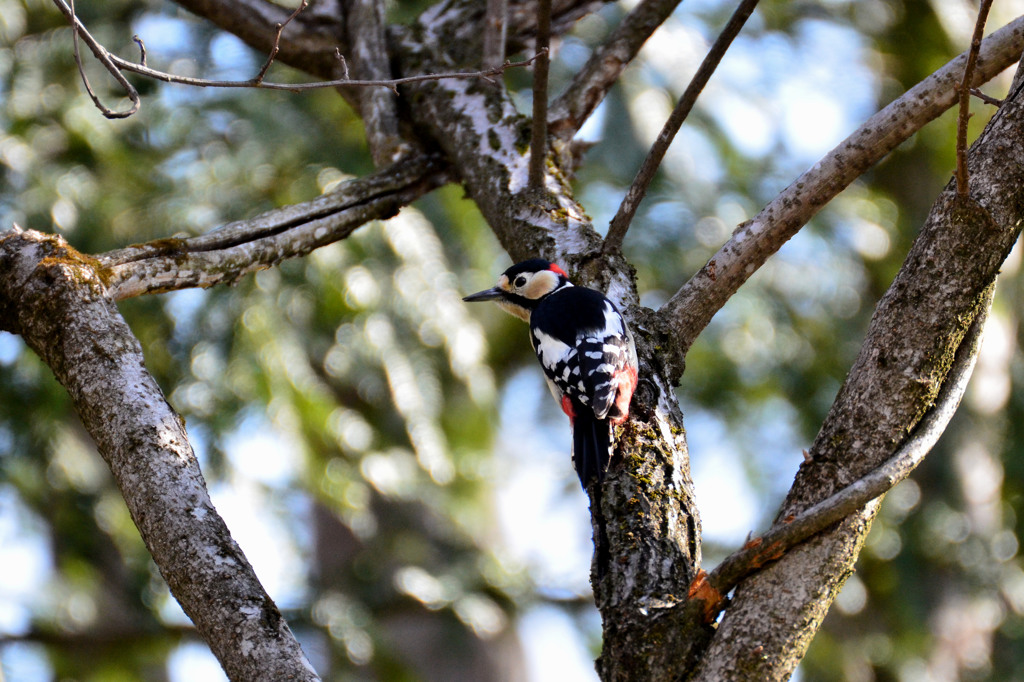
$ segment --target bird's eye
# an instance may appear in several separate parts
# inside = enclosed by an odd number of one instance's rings
[[[520,275],[515,279],[514,284],[517,288],[522,287],[527,283],[527,279],[524,275]]]

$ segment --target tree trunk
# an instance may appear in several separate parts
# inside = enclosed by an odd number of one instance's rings
[[[292,633],[213,506],[180,417],[169,406],[157,384],[145,368],[141,347],[124,321],[96,273],[94,260],[80,255],[60,237],[13,230],[0,239],[0,328],[19,334],[50,368],[69,394],[85,426],[112,471],[134,521],[170,589],[233,680],[318,680]]]
[[[932,404],[966,330],[988,300],[998,271],[1020,233],[1024,212],[1024,100],[1019,96],[1007,99],[970,151],[970,197],[958,197],[953,180],[940,195],[897,277],[878,306],[860,352],[780,512],[779,519],[794,514],[852,482],[885,461]],[[710,646],[692,680],[785,680],[791,675],[854,564],[877,507],[876,503],[798,548],[741,585],[727,611]]]
[[[605,634],[598,670],[603,680],[783,680],[792,673],[855,562],[878,502],[791,550],[741,584],[716,628],[708,623],[722,604],[690,598],[700,584],[700,531],[682,417],[674,392],[689,344],[740,285],[827,201],[919,126],[910,101],[884,114],[893,128],[863,127],[844,150],[883,145],[850,163],[837,153],[810,195],[801,181],[772,208],[804,207],[786,216],[783,232],[771,233],[771,220],[744,224],[723,250],[732,260],[711,261],[661,312],[640,307],[633,269],[620,254],[604,254],[600,237],[572,192],[565,144],[641,44],[640,34],[614,35],[609,67],[583,70],[593,82],[577,83],[555,112],[559,139],[546,148],[542,187],[527,188],[530,121],[518,113],[506,87],[460,78],[403,86],[400,109],[390,96],[346,96],[362,105],[376,162],[383,164],[409,148],[439,149],[445,162],[424,155],[350,186],[354,199],[335,205],[326,197],[296,212],[276,211],[262,222],[191,240],[120,250],[98,261],[78,254],[59,238],[15,231],[0,240],[0,326],[22,335],[64,385],[122,490],[135,523],[169,586],[233,680],[317,679],[290,631],[211,504],[182,424],[143,365],[141,349],[115,308],[111,298],[221,282],[345,237],[366,220],[387,216],[451,176],[457,177],[513,260],[540,255],[564,264],[578,282],[602,289],[624,310],[634,332],[642,370],[630,420],[621,429],[605,485],[590,488],[595,550],[591,579]],[[866,340],[778,516],[783,521],[856,481],[886,461],[933,404],[968,328],[988,304],[998,269],[1019,234],[1024,206],[1024,103],[1015,92],[970,151],[970,196],[958,197],[952,184],[940,196],[895,281],[876,310]],[[371,3],[354,0],[347,5],[373,35],[326,16],[306,23],[301,15],[281,33],[280,59],[323,77],[340,76],[335,51],[346,36],[372,62],[369,73],[403,76],[479,68],[485,5],[475,0],[439,1],[412,26],[384,28]],[[178,0],[180,4],[266,51],[288,12],[272,3],[255,0]],[[522,44],[536,19],[524,3],[509,3],[508,43]],[[554,3],[554,33],[601,3],[568,0]],[[650,32],[675,3],[647,0],[636,22]],[[999,39],[1020,45],[1019,25]],[[399,136],[417,130],[417,144],[407,148]],[[989,57],[985,77],[1001,63]],[[944,107],[930,104],[929,117]]]

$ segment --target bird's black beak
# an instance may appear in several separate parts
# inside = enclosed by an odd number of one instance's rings
[[[508,293],[499,287],[495,287],[490,289],[484,290],[470,295],[463,298],[463,301],[468,302],[474,302],[494,300],[503,298]]]

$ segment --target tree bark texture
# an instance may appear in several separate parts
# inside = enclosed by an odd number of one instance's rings
[[[632,271],[621,257],[600,258],[601,241],[581,206],[574,199],[566,176],[553,160],[549,160],[542,190],[528,189],[528,120],[518,114],[506,90],[464,81],[437,81],[410,87],[413,117],[434,134],[461,181],[514,261],[539,254],[569,266],[583,282],[599,287],[625,309],[635,335],[643,380],[603,489],[590,488],[595,547],[591,580],[604,624],[605,648],[598,668],[605,679],[670,679],[680,676],[675,644],[689,636],[660,616],[682,601],[700,563],[699,524],[680,410],[673,391],[674,378],[659,360],[657,348],[665,346],[667,331],[649,311],[640,308]],[[440,5],[437,14],[427,13],[412,35],[435,34],[435,39],[402,44],[403,63],[416,72],[437,71],[456,57],[443,49],[452,44],[451,34],[464,29],[460,14],[441,11],[449,5]]]
[[[186,239],[165,239],[131,246],[97,256],[98,272],[115,300],[185,288],[204,287],[234,282],[249,273],[271,267],[285,259],[303,256],[317,248],[344,238],[369,221],[391,218],[404,206],[448,181],[445,164],[435,156],[423,155],[406,159],[372,175],[344,182],[337,190],[308,202],[280,208],[252,218],[225,225],[204,235]]]
[[[95,271],[95,262],[72,249],[61,237],[13,230],[0,239],[0,327],[21,335],[27,344],[46,362],[65,389],[114,476],[140,534],[172,592],[233,680],[319,680],[272,600],[261,585],[212,503],[180,417],[172,410],[145,366],[141,347],[116,308]]]
[[[682,418],[674,393],[689,345],[737,288],[821,207],[867,168],[956,100],[943,90],[955,65],[875,117],[735,234],[734,238],[659,312],[640,307],[633,270],[621,254],[602,254],[600,237],[574,196],[562,158],[567,137],[585,120],[650,32],[672,10],[673,0],[644,0],[578,79],[553,107],[557,139],[550,141],[541,188],[527,188],[531,122],[517,111],[506,88],[469,80],[430,81],[404,86],[397,111],[386,98],[344,96],[382,115],[367,123],[378,163],[389,161],[395,148],[436,148],[443,158],[410,158],[306,206],[285,208],[195,239],[129,247],[94,260],[78,255],[61,240],[32,233],[11,233],[0,242],[0,323],[23,336],[64,384],[114,473],[141,533],[170,587],[233,679],[315,679],[297,644],[211,505],[182,425],[143,366],[140,348],[110,299],[188,286],[210,286],[343,238],[366,220],[384,217],[451,177],[457,177],[513,260],[540,255],[566,265],[577,281],[603,290],[624,310],[636,337],[642,372],[629,423],[623,425],[605,485],[590,490],[595,546],[591,578],[604,626],[604,647],[597,666],[603,680],[780,680],[789,677],[856,559],[877,503],[791,551],[740,586],[717,629],[699,619],[700,600],[687,598],[700,569],[700,532]],[[1024,117],[1019,100],[1008,101],[971,151],[971,196],[964,201],[944,191],[895,282],[877,310],[863,348],[792,488],[779,518],[807,508],[886,461],[933,403],[963,336],[985,302],[998,268],[1019,233],[1024,201]],[[409,27],[380,27],[378,15],[353,21],[371,24],[375,35],[362,46],[378,73],[389,65],[395,77],[480,68],[486,4],[477,0],[441,0]],[[313,12],[300,14],[282,33],[278,59],[324,79],[341,76],[335,52],[352,50],[359,26]],[[177,0],[180,4],[265,52],[289,11],[263,0]],[[989,78],[1018,56],[1024,40],[1024,19],[986,43],[977,78]],[[509,0],[506,28],[510,52],[527,42],[536,23],[532,2]],[[564,33],[575,19],[603,4],[596,0],[555,0],[551,32]],[[368,12],[374,3],[353,0],[346,5]],[[417,139],[395,139],[415,129]]]
[[[863,346],[810,451],[811,459],[802,466],[780,513],[780,518],[800,511],[882,464],[931,406],[966,331],[981,309],[1000,267],[1018,237],[1024,217],[1024,98],[1019,95],[1006,101],[969,151],[970,198],[959,199],[952,180],[937,200],[900,271],[876,309]],[[877,507],[874,503],[828,532],[799,547],[739,587],[693,680],[785,680],[793,673],[836,594],[851,571]]]

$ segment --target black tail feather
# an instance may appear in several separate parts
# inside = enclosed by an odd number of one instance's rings
[[[611,444],[610,423],[606,420],[598,420],[588,409],[577,410],[573,426],[573,463],[584,490],[595,477],[600,482],[602,481],[609,461]]]

